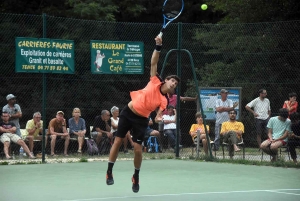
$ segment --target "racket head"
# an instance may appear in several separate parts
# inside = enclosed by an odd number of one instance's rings
[[[162,13],[165,21],[166,20],[172,21],[174,20],[182,13],[184,6],[184,1],[182,0],[166,0],[164,3],[162,9]]]

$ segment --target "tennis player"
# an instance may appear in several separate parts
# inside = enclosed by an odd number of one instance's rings
[[[141,143],[143,142],[146,129],[148,125],[148,117],[152,111],[157,110],[157,114],[155,118],[155,122],[162,121],[162,111],[167,107],[168,103],[167,93],[173,92],[181,78],[175,75],[168,76],[164,81],[157,75],[157,64],[159,60],[160,51],[162,47],[162,38],[155,37],[156,47],[152,55],[151,61],[150,80],[145,88],[137,91],[130,92],[131,100],[128,104],[122,111],[119,118],[118,129],[114,143],[110,151],[106,180],[107,185],[113,185],[114,181],[112,171],[115,162],[118,155],[119,149],[128,130],[133,130],[132,137],[133,135],[134,149],[134,164],[135,170],[132,179],[132,189],[136,194],[139,190],[139,173],[142,161],[142,147]]]

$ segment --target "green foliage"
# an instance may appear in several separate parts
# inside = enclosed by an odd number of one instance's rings
[[[118,11],[117,10],[117,6],[113,4],[110,0],[86,0],[82,1],[78,0],[67,0],[65,4],[69,6],[72,8],[72,12],[75,16],[86,19],[90,19],[106,21],[115,21],[115,17],[113,13]]]
[[[88,159],[84,157],[82,158],[80,158],[79,162],[88,162]]]

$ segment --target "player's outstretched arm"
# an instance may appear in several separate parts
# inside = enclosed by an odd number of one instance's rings
[[[156,76],[157,70],[157,66],[159,59],[160,52],[162,45],[162,38],[161,38],[157,36],[155,39],[156,43],[156,47],[152,55],[151,62],[151,66],[150,75],[151,77]]]

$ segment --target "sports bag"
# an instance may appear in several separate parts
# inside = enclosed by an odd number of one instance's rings
[[[150,136],[148,139],[147,143],[148,151],[148,152],[157,153],[159,152],[159,146],[157,138],[154,136]]]
[[[99,151],[96,143],[93,139],[88,139],[87,142],[87,147],[88,147],[87,151],[89,155],[98,155]]]

